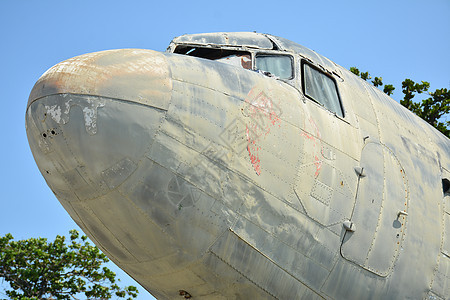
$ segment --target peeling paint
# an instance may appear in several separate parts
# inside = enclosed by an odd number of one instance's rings
[[[97,132],[97,109],[105,106],[105,101],[97,97],[87,96],[82,98],[78,97],[75,99],[70,99],[63,104],[59,103],[52,105],[45,105],[46,112],[56,123],[61,124],[67,124],[69,121],[69,116],[71,107],[78,106],[82,109],[86,131],[91,135],[95,135]]]
[[[72,101],[73,100],[70,100],[64,103],[64,110],[63,112],[61,106],[57,104],[49,106],[46,105],[45,108],[47,112],[47,114],[51,116],[53,120],[59,124],[66,124],[68,121],[68,115],[70,111],[70,105]]]

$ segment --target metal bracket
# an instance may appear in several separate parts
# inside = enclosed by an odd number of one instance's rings
[[[401,215],[402,217],[402,215],[406,217],[407,215],[408,217],[408,213],[405,211],[400,210],[397,214],[397,220]]]
[[[352,232],[356,231],[356,227],[354,223],[349,220],[345,220],[347,221],[344,221],[343,225],[346,231],[348,231]]]
[[[357,176],[363,177],[365,176],[363,172],[364,172],[364,168],[359,166],[355,166],[357,167],[354,167],[355,172],[359,175]]]

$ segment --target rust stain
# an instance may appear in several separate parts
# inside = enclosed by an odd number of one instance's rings
[[[245,69],[246,69],[250,70],[252,66],[251,63],[252,63],[250,55],[246,54],[247,55],[243,55],[239,58],[241,58],[241,66]]]

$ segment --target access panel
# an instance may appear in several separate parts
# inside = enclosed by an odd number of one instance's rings
[[[341,248],[341,253],[343,257],[380,276],[386,276],[390,273],[399,253],[404,235],[407,218],[408,194],[406,176],[400,163],[390,150],[381,144],[372,142],[365,145],[362,152],[361,163],[362,172],[360,176],[355,205],[351,220],[354,231],[346,231]]]

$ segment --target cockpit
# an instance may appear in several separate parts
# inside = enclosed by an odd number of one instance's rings
[[[293,66],[293,57],[289,55],[272,54],[265,51],[250,50],[246,51],[232,49],[231,47],[222,46],[219,48],[206,47],[183,45],[179,45],[174,48],[173,53],[181,54],[208,59],[217,61],[244,68],[244,69],[257,71],[269,76],[278,78],[284,80],[288,80],[293,79],[294,75]]]
[[[167,52],[207,59],[217,61],[260,73],[285,82],[299,90],[308,98],[338,116],[344,119],[344,114],[335,77],[336,77],[335,66],[332,62],[323,57],[319,57],[316,53],[306,48],[287,40],[263,34],[251,33],[213,33],[209,34],[201,34],[185,35],[175,38],[168,47]],[[319,61],[321,65],[316,65],[312,61]]]

